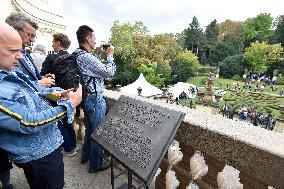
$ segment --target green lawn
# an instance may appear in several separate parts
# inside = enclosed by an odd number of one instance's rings
[[[264,93],[262,96],[257,93],[254,93],[255,85],[252,85],[252,93],[247,89],[240,93],[233,90],[236,83],[239,83],[241,90],[245,82],[228,79],[218,78],[213,81],[213,89],[224,89],[227,93],[223,97],[220,102],[220,107],[224,106],[225,101],[236,109],[237,113],[242,107],[246,107],[250,106],[255,108],[259,112],[265,115],[267,115],[270,111],[273,117],[280,115],[279,105],[284,105],[284,96],[280,97],[278,96],[281,89],[284,89],[284,85],[277,85],[277,91],[271,91],[270,87],[269,85],[264,88]],[[206,76],[198,76],[189,78],[186,82],[193,84],[199,87],[203,87],[206,80]],[[188,105],[188,102],[184,101],[179,102],[183,105]],[[231,85],[231,90],[227,90],[227,84]],[[222,83],[224,87],[220,88],[220,83]],[[205,90],[204,87],[200,90]],[[195,98],[193,101],[195,105]]]
[[[213,80],[213,88],[216,89],[220,89],[219,84],[222,83],[223,85],[222,89],[226,89],[224,90],[228,89],[226,88],[227,84],[231,85],[231,89],[234,89],[234,84],[235,86],[238,82],[242,89],[242,87],[244,84],[244,82],[242,81],[233,80],[229,79],[220,78]],[[194,77],[191,77],[185,82],[193,84],[199,87],[204,87],[206,79],[206,76],[198,76]],[[271,86],[267,85],[264,90],[264,93],[275,94],[279,95],[280,90],[283,89],[284,89],[284,85],[277,85],[277,91],[273,91],[273,93],[270,89],[270,87]],[[255,87],[255,85],[252,85],[253,90]],[[249,91],[247,88],[245,91]]]

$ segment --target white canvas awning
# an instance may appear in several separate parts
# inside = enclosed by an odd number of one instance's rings
[[[148,97],[156,95],[162,94],[162,90],[161,90],[147,82],[144,77],[142,73],[141,73],[138,79],[133,83],[123,87],[119,90],[123,93],[131,95],[138,95],[138,93],[137,89],[140,87],[142,89],[141,94],[141,96]]]
[[[188,98],[192,98],[192,94],[190,90],[189,92],[190,87],[194,87],[195,88],[196,86],[192,84],[180,82],[178,82],[178,83],[173,86],[174,87],[169,88],[169,93],[172,93],[174,98],[179,97],[179,95],[183,92],[185,92],[188,97]]]

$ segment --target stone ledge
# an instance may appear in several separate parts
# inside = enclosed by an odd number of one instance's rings
[[[186,112],[186,116],[183,121],[175,137],[179,142],[192,147],[194,150],[198,150],[218,160],[234,167],[244,173],[268,185],[278,188],[283,188],[284,184],[284,135],[281,133],[273,132],[257,127],[253,126],[247,122],[232,120],[224,118],[220,115],[214,115],[203,111],[186,108],[171,104],[164,103],[151,99],[136,96],[137,99],[171,109]],[[121,93],[113,91],[106,90],[104,94],[109,108],[120,97]]]

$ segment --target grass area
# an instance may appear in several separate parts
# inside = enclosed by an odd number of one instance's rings
[[[200,86],[204,86],[206,80],[206,76],[195,76],[197,77],[192,77],[188,78],[186,82],[189,83],[193,84],[200,87]],[[213,83],[215,86],[220,83],[223,83],[223,85],[227,85],[228,84],[232,85],[238,83],[240,84],[244,82],[241,81],[233,80],[230,79],[218,78],[214,80]]]
[[[213,81],[213,89],[221,89],[226,90],[227,93],[224,95],[220,102],[220,108],[226,103],[234,107],[236,114],[242,107],[246,107],[250,106],[253,107],[256,111],[266,115],[270,112],[273,117],[280,115],[279,105],[284,105],[284,96],[279,96],[280,90],[284,89],[284,85],[277,85],[277,91],[271,91],[269,84],[264,88],[263,95],[261,95],[258,93],[254,92],[255,84],[252,85],[252,92],[249,91],[249,89],[244,89],[243,92],[237,92],[233,90],[235,85],[239,83],[241,89],[243,89],[244,83],[243,81],[239,81],[228,79],[218,78]],[[186,82],[193,84],[199,87],[204,87],[206,79],[206,76],[199,76],[195,77],[190,77]],[[180,104],[183,105],[188,106],[189,102],[187,101],[180,101]],[[227,90],[227,84],[229,84],[231,90]],[[195,104],[196,99],[193,100],[194,104]],[[220,87],[221,82],[223,86]],[[205,90],[204,88],[200,91]],[[260,84],[263,85],[263,83]]]
[[[242,87],[244,84],[244,82],[242,81],[233,80],[231,79],[218,78],[213,81],[213,88],[216,89],[222,89],[226,90],[227,88],[226,89],[227,84],[231,85],[231,89],[233,89],[238,82],[242,89]],[[191,77],[185,82],[193,84],[199,87],[204,87],[206,80],[206,76],[197,76],[195,77]],[[273,93],[270,89],[270,85],[267,85],[264,89],[263,93],[275,94],[279,95],[280,90],[283,89],[284,89],[284,85],[276,85],[277,87],[277,91],[273,91]],[[255,86],[256,85],[252,85],[252,89],[254,90]],[[223,86],[222,88],[219,87],[222,82]],[[246,89],[244,90],[247,92],[250,90]]]

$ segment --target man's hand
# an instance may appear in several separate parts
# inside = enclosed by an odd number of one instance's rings
[[[50,73],[49,73],[44,76],[42,77],[44,78],[48,78],[55,79],[55,75]]]
[[[73,88],[66,90],[56,91],[52,92],[52,94],[62,98],[67,98],[67,94],[71,91],[74,91],[74,88]]]
[[[75,107],[79,105],[81,103],[82,99],[82,86],[80,85],[78,89],[74,92],[74,90],[69,91],[66,95],[65,97],[70,100],[73,105],[73,107]]]
[[[45,77],[40,80],[38,80],[38,82],[41,86],[45,87],[49,87],[48,88],[53,86],[54,84],[55,86],[55,79],[47,77]]]
[[[108,47],[107,52],[107,56],[112,57],[113,57],[114,53],[114,46],[110,45],[110,47]]]

